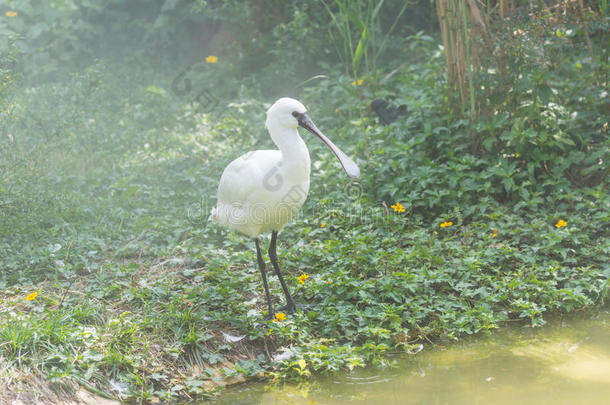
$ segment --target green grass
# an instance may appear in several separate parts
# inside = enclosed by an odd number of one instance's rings
[[[0,185],[0,382],[0,399],[20,392],[33,398],[69,395],[81,386],[108,395],[135,401],[206,396],[215,379],[265,374],[281,378],[299,378],[374,364],[389,364],[387,353],[408,350],[411,344],[461,337],[492,330],[513,319],[541,326],[546,314],[584,309],[601,303],[608,295],[610,240],[607,233],[610,208],[605,177],[579,188],[563,177],[561,167],[549,174],[508,150],[475,156],[466,150],[471,129],[454,115],[443,97],[442,60],[430,50],[428,62],[409,68],[393,79],[397,94],[409,105],[410,116],[395,124],[382,128],[365,111],[376,77],[366,77],[362,87],[350,86],[351,79],[338,75],[304,91],[302,96],[318,126],[360,164],[363,175],[359,184],[350,183],[326,148],[305,135],[314,163],[310,196],[300,216],[280,233],[279,257],[297,301],[309,309],[282,322],[263,322],[266,306],[252,241],[207,224],[207,210],[214,204],[217,182],[226,164],[248,150],[272,146],[264,129],[265,104],[256,93],[243,95],[239,102],[206,115],[170,91],[172,77],[97,64],[71,77],[15,91],[16,110],[9,126],[15,142],[3,140]],[[283,362],[271,362],[268,355],[291,345],[295,357]],[[271,276],[272,295],[278,305],[283,300],[278,281]],[[500,121],[481,133],[509,131],[509,124]],[[553,144],[544,146],[560,161],[567,152]],[[235,344],[225,341],[221,332],[247,337]],[[388,208],[398,200],[407,208],[403,214]],[[302,285],[296,277],[304,273],[310,276]],[[568,222],[566,227],[554,227],[560,218]],[[32,301],[24,298],[35,290],[39,295]]]

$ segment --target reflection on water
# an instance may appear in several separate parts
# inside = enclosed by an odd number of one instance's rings
[[[253,384],[227,390],[218,400],[216,404],[296,404],[300,405],[327,404],[351,404],[355,403],[392,405],[397,404],[537,404],[610,404],[610,312],[606,311],[586,319],[573,318],[556,322],[542,328],[535,329],[522,327],[506,328],[496,332],[490,337],[482,337],[451,345],[448,349],[427,348],[416,356],[398,360],[399,367],[383,370],[361,370],[348,375],[316,380],[298,385],[287,385],[277,388],[269,388],[262,384]]]

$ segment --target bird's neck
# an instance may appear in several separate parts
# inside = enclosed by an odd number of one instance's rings
[[[269,128],[271,137],[282,154],[283,169],[287,172],[294,172],[295,175],[299,175],[309,179],[310,168],[311,164],[309,153],[305,143],[300,136],[296,128]]]

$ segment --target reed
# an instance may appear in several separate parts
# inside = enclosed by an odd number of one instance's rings
[[[493,61],[493,66],[486,65],[485,68],[493,67],[504,81],[508,81],[508,56],[502,46],[493,45],[499,26],[518,15],[529,15],[531,19],[540,18],[552,21],[560,21],[575,11],[585,28],[584,34],[588,48],[593,58],[593,45],[589,34],[590,26],[591,5],[587,5],[583,0],[557,0],[549,3],[537,1],[495,0],[436,0],[436,6],[442,40],[445,51],[447,73],[450,86],[459,97],[459,109],[462,115],[468,115],[472,122],[478,115],[476,98],[478,86],[475,79],[481,67],[481,60]],[[607,0],[598,0],[598,7],[601,15],[607,15]]]
[[[475,88],[474,75],[480,66],[480,53],[486,50],[491,51],[490,39],[488,31],[488,26],[490,18],[489,9],[489,3],[485,4],[472,0],[438,0],[436,3],[442,41],[444,45],[449,82],[452,88],[458,92],[461,104],[461,110],[464,114],[468,109],[471,120],[476,117]],[[508,9],[512,8],[512,0],[500,0],[498,9],[502,16]],[[477,42],[478,38],[483,45],[483,50]]]

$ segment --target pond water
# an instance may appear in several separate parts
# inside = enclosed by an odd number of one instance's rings
[[[404,404],[520,404],[610,404],[610,310],[605,310],[593,315],[575,316],[551,322],[541,329],[519,326],[502,328],[488,337],[477,337],[443,347],[427,347],[415,356],[397,359],[398,366],[381,370],[364,369],[350,374],[318,379],[297,385],[267,386],[263,383],[249,384],[228,389],[214,403],[221,404],[296,404],[300,405],[327,404],[381,404],[385,405]]]

